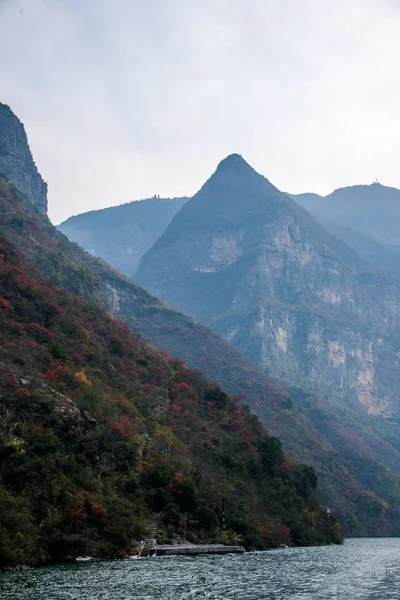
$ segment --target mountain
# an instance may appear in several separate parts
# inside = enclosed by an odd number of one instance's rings
[[[398,310],[400,288],[397,283],[361,259],[357,254],[320,226],[309,214],[252,169],[241,157],[234,155],[221,162],[216,172],[196,195],[176,215],[167,229],[143,258],[136,278],[138,282],[170,304],[208,324],[232,342],[253,361],[288,381],[304,378],[317,382],[324,381],[339,392],[343,387],[359,402],[367,404],[371,413],[387,413],[386,401],[390,398],[385,373],[369,369],[371,351],[369,338],[374,330],[378,336],[399,332],[400,316]],[[344,360],[346,338],[355,354],[353,360]],[[392,403],[389,413],[397,415],[398,404]],[[394,372],[391,380],[396,381],[397,377]]]
[[[324,228],[351,247],[364,259],[381,270],[389,274],[392,278],[400,279],[400,246],[385,243],[351,228],[339,225],[331,221],[327,222],[320,220]]]
[[[328,232],[308,213],[254,170],[239,155],[232,155],[220,163],[216,171],[196,195],[183,206],[164,233],[143,257],[136,278],[139,283],[168,303],[186,312],[212,328],[289,389],[318,431],[352,463],[355,476],[378,495],[382,494],[382,484],[368,476],[357,455],[360,444],[371,449],[375,458],[398,476],[400,441],[399,430],[400,404],[398,400],[400,331],[399,312],[400,289],[397,282],[365,261],[354,251]]]
[[[337,189],[326,197],[322,197],[315,194],[290,195],[294,200],[321,220],[333,222],[344,227],[351,228],[386,244],[400,245],[400,190],[377,183],[369,185],[358,185]]]
[[[20,120],[18,119],[7,105],[0,103],[0,129],[1,133],[0,146],[0,175],[6,179],[9,183],[14,185],[31,200],[31,202],[37,206],[39,210],[45,213],[47,212],[47,185],[43,180],[37,169],[32,157],[24,127]]]
[[[193,542],[243,543],[249,548],[262,549],[282,544],[299,545],[342,542],[341,528],[321,504],[315,492],[317,480],[312,468],[285,459],[279,440],[271,436],[240,399],[228,396],[218,384],[209,382],[197,371],[190,370],[182,361],[158,351],[102,309],[101,283],[97,275],[77,260],[65,239],[27,199],[0,178],[0,550],[0,565],[29,564],[67,560],[83,554],[105,557],[123,556],[142,540],[153,511],[161,513],[160,540],[168,541],[184,534]]]
[[[118,206],[88,212],[69,218],[58,226],[59,230],[90,253],[107,261],[122,273],[128,276],[133,277],[137,270],[141,257],[152,245],[163,232],[174,216],[187,200],[187,198],[174,198],[174,199],[154,197],[154,198],[132,202]]]
[[[369,523],[363,518],[364,510],[380,513],[383,505],[381,499],[370,494],[354,477],[351,470],[334,449],[316,430],[298,409],[287,393],[274,384],[263,372],[248,361],[227,342],[207,328],[195,323],[183,314],[166,306],[102,261],[93,257],[71,242],[60,233],[37,211],[32,210],[32,206],[20,196],[19,203],[13,202],[11,211],[9,205],[0,205],[2,217],[0,227],[10,232],[14,244],[36,269],[43,273],[58,286],[64,287],[80,297],[84,297],[104,309],[109,310],[122,321],[128,322],[132,329],[163,351],[183,358],[190,367],[203,370],[210,380],[219,382],[232,396],[242,397],[275,435],[282,434],[287,442],[286,450],[291,457],[299,460],[302,455],[314,466],[320,477],[320,490],[325,500],[340,517],[348,531],[364,534],[371,531],[382,531],[384,516],[378,521]],[[354,508],[356,504],[364,507],[356,516]],[[345,500],[341,496],[343,489],[347,494]],[[292,431],[297,431],[297,437],[293,438]]]
[[[356,186],[340,189],[325,197],[313,193],[295,194],[288,194],[296,203],[305,208],[332,234],[343,241],[374,266],[389,273],[396,278],[400,278],[400,247],[396,241],[400,225],[399,211],[400,199],[400,191],[375,183],[369,186]],[[104,209],[92,211],[71,217],[58,226],[59,230],[90,253],[104,259],[121,272],[130,277],[135,277],[142,256],[155,242],[168,226],[174,216],[189,198],[176,198],[172,199],[155,197]]]
[[[296,202],[308,210],[314,216],[332,233],[354,249],[364,258],[399,279],[400,270],[400,190],[377,183],[370,185],[359,185],[339,189],[327,196],[323,197],[313,194],[290,195]]]
[[[88,254],[55,229],[45,217],[22,198],[11,207],[6,206],[0,212],[3,220],[1,226],[10,233],[14,244],[30,263],[54,283],[113,313],[119,319],[127,322],[133,330],[159,348],[183,359],[190,367],[203,370],[209,381],[218,381],[229,394],[242,397],[268,428],[271,434],[282,437],[288,455],[313,465],[318,473],[320,490],[324,501],[339,517],[348,535],[396,535],[398,531],[398,509],[400,502],[400,488],[397,475],[382,464],[377,453],[376,447],[389,454],[391,448],[370,432],[368,439],[355,438],[352,423],[335,425],[335,434],[340,437],[330,444],[325,434],[319,432],[301,408],[260,369],[252,364],[224,339],[180,312],[167,306],[102,261]],[[314,404],[322,428],[325,422],[333,423],[326,416],[329,412],[328,402],[319,399]],[[310,401],[310,397],[302,397],[297,390],[293,390],[305,406]],[[351,460],[341,455],[343,446],[348,450]]]

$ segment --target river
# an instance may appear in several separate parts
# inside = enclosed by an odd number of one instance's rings
[[[148,559],[116,561],[96,561],[0,573],[0,600],[218,600],[383,600],[400,599],[400,539],[355,539],[347,540],[343,546],[337,546],[287,549],[265,552],[248,553],[241,555],[186,557],[160,557]]]

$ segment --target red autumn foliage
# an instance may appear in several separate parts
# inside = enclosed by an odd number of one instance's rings
[[[0,298],[0,309],[10,310],[13,311],[13,306],[12,308],[11,302],[1,297]]]
[[[192,390],[191,386],[186,382],[181,382],[177,384],[176,387],[179,390],[185,390],[189,391]]]

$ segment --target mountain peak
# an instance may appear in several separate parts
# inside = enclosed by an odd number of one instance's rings
[[[246,173],[257,173],[246,161],[239,153],[234,153],[229,155],[221,161],[218,165],[215,173],[227,172]]]
[[[12,184],[30,200],[42,212],[47,213],[47,185],[43,180],[37,169],[30,150],[24,126],[8,105],[0,103],[0,175]]]
[[[217,168],[228,168],[237,167],[250,166],[240,154],[236,153],[233,153],[221,160]]]
[[[202,188],[204,190],[210,190],[210,188],[221,187],[231,188],[244,187],[250,184],[254,185],[264,184],[266,180],[263,176],[256,172],[250,164],[239,154],[233,153],[224,158],[218,165],[215,171]]]

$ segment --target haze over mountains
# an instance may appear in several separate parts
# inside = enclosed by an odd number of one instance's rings
[[[383,270],[398,278],[400,274],[400,242],[398,233],[400,229],[400,190],[377,183],[362,185],[339,189],[325,197],[313,193],[287,194],[320,221],[327,230],[359,253],[361,257]],[[178,210],[184,205],[189,198],[179,198],[167,199],[154,197],[146,200],[133,202],[115,207],[84,213],[71,217],[59,225],[59,229],[71,239],[93,254],[107,260],[122,272],[131,277],[135,275],[142,256],[165,230]]]
[[[313,194],[289,195],[297,202],[323,223],[324,227],[353,248],[364,258],[397,278],[400,276],[400,190],[382,185],[376,182],[370,185],[359,185],[336,190],[330,195],[323,197]]]
[[[383,243],[400,246],[400,233],[398,225],[400,218],[400,190],[375,182],[370,185],[358,185],[338,189],[325,197],[314,194],[308,194],[290,195],[295,200],[310,212],[321,220],[335,223],[341,226],[351,228],[358,232],[371,237]]]
[[[196,196],[180,207],[168,200],[177,213],[142,261],[138,277],[147,278],[149,287],[157,286],[161,298],[185,303],[185,309],[224,334],[260,366],[251,363],[226,340],[175,309],[169,307],[100,260],[91,257],[48,225],[53,241],[48,247],[42,222],[36,242],[20,233],[18,243],[31,262],[59,284],[110,311],[157,347],[181,358],[192,368],[200,368],[210,380],[218,380],[230,394],[240,394],[275,435],[279,435],[290,455],[316,466],[324,501],[338,513],[348,535],[396,535],[400,530],[400,502],[398,408],[392,393],[398,377],[392,345],[386,334],[391,319],[391,332],[397,327],[397,284],[362,261],[358,255],[325,231],[308,213],[256,172],[237,154],[224,159],[215,173]],[[162,198],[93,213],[105,217],[102,231],[108,233],[107,245],[121,243],[117,233],[127,211],[142,211],[141,205],[153,205],[145,217],[152,219]],[[300,406],[268,377],[263,369],[268,366],[272,376],[289,385]],[[371,342],[383,348],[377,360],[372,353]],[[380,281],[380,301],[364,290],[375,291]],[[112,228],[114,210],[118,212],[117,230]],[[379,338],[374,328],[372,339],[367,338],[370,327],[379,329]],[[151,223],[145,222],[146,231],[151,232]],[[93,212],[84,217],[91,221]]]
[[[378,475],[380,460],[398,475],[399,444],[398,431],[399,405],[397,401],[398,373],[397,341],[399,289],[391,275],[381,272],[315,221],[311,216],[256,172],[238,155],[232,155],[223,161],[201,190],[178,211],[161,236],[143,257],[136,279],[159,297],[209,325],[291,390],[318,432],[353,465],[356,478],[379,495],[386,486],[383,482],[390,474]],[[282,438],[288,443],[287,431],[283,427]],[[369,245],[381,243],[366,236]],[[321,198],[311,194],[308,199],[316,202]],[[392,482],[390,496],[398,484]]]
[[[342,533],[334,518],[327,514],[316,493],[316,479],[313,468],[286,460],[278,440],[270,436],[239,398],[230,398],[218,384],[208,382],[199,371],[191,371],[182,361],[154,348],[109,314],[110,307],[120,314],[125,309],[130,322],[146,320],[159,336],[169,328],[185,343],[184,327],[194,330],[193,349],[200,338],[213,360],[215,369],[226,368],[232,384],[236,364],[241,386],[248,385],[245,374],[265,392],[265,401],[290,405],[289,398],[220,338],[195,324],[186,317],[167,308],[103,262],[88,255],[50,225],[43,204],[30,188],[24,196],[11,181],[24,181],[23,161],[0,179],[0,451],[0,566],[71,560],[77,556],[117,557],[136,550],[154,511],[160,513],[160,537],[168,540],[177,535],[189,535],[194,542],[242,542],[249,548],[341,542]],[[19,139],[18,155],[31,156],[22,125],[8,109],[6,142],[0,151],[0,165],[15,153],[8,139]],[[192,523],[181,524],[191,516]]]
[[[62,223],[58,229],[93,255],[102,258],[111,264],[122,273],[130,277],[134,277],[143,253],[149,249],[154,242],[163,232],[177,211],[181,208],[188,198],[177,198],[171,199],[157,197],[149,199],[91,212],[71,217]]]
[[[288,383],[305,380],[309,386],[351,397],[365,406],[370,413],[398,419],[399,407],[397,401],[398,369],[397,347],[388,337],[399,333],[400,319],[398,311],[400,288],[390,278],[361,260],[359,255],[324,230],[309,214],[254,171],[241,157],[234,155],[224,160],[203,187],[176,215],[164,233],[143,257],[136,277],[137,281],[168,303],[207,323],[255,362]],[[381,354],[392,356],[391,366],[378,359]]]

